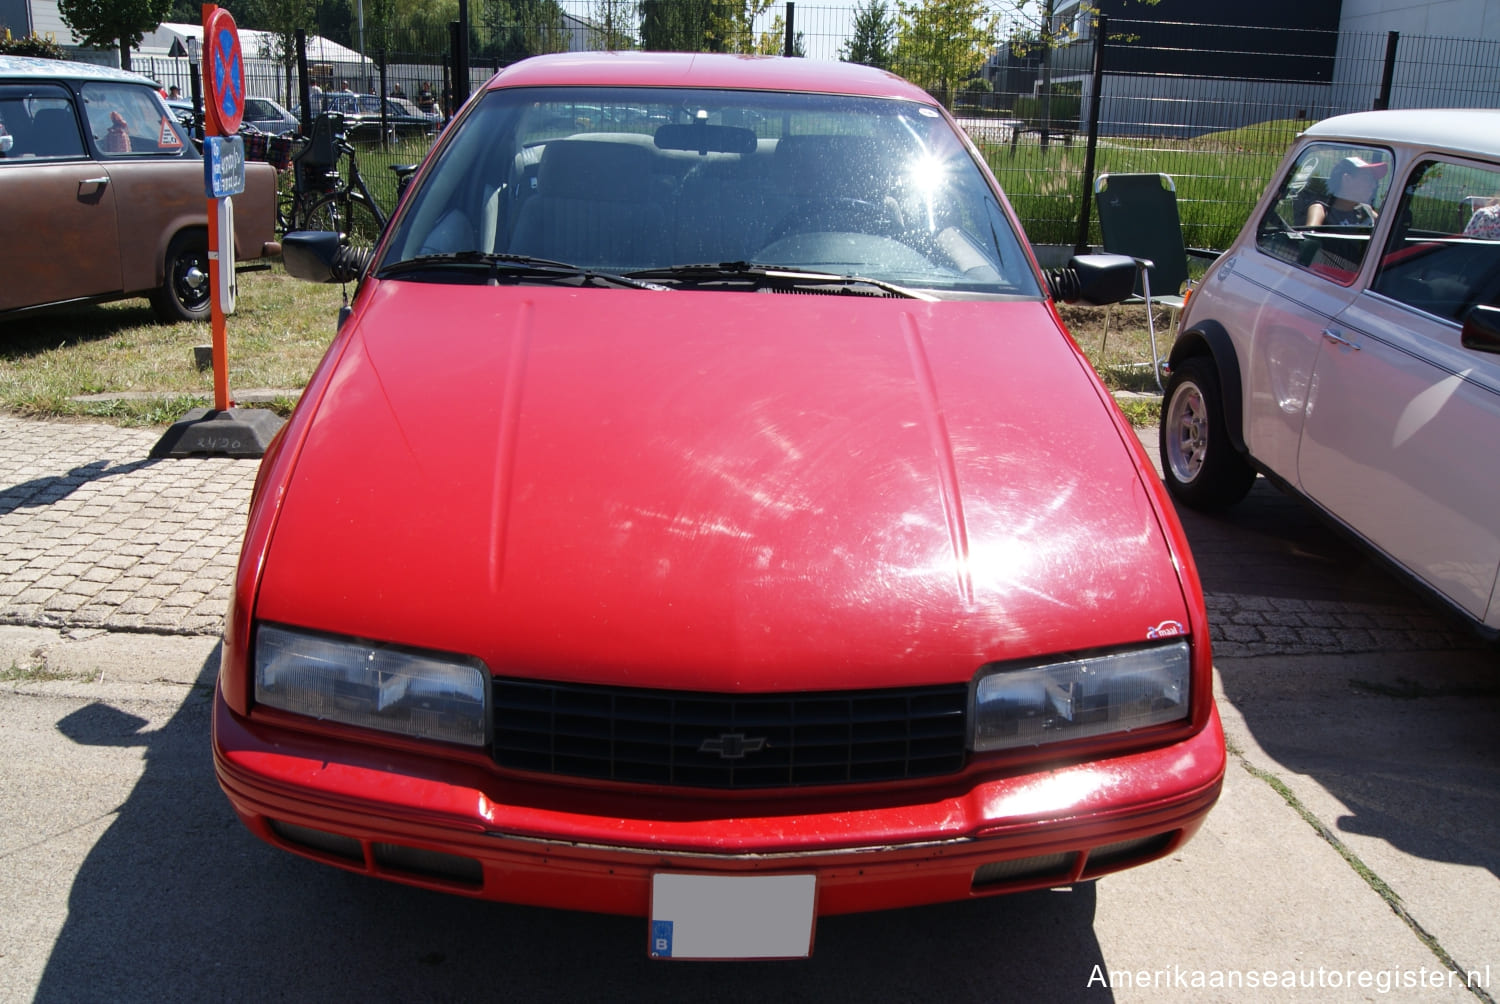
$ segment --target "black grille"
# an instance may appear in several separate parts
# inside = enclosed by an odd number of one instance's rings
[[[966,685],[881,691],[752,695],[729,695],[558,684],[497,678],[494,682],[494,758],[502,766],[540,772],[635,783],[736,789],[877,782],[941,775],[961,771],[965,761]]]

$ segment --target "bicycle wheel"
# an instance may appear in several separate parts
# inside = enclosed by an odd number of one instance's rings
[[[277,235],[282,236],[295,229],[296,215],[296,203],[295,198],[283,198],[277,200],[275,226]]]
[[[308,211],[302,222],[304,229],[333,231],[342,235],[349,246],[357,248],[373,248],[380,235],[381,228],[374,210],[362,196],[345,190],[331,194],[316,202]]]

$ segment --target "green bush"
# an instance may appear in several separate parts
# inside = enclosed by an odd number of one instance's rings
[[[60,45],[50,38],[43,38],[34,34],[15,38],[7,28],[0,37],[0,54],[20,56],[30,56],[57,59],[63,59],[67,56]]]
[[[1050,100],[1050,128],[1065,131],[1078,131],[1080,123],[1081,96],[1053,93]],[[1012,108],[1015,117],[1023,122],[1027,128],[1040,128],[1042,124],[1042,102],[1040,97],[1018,96],[1014,101]]]

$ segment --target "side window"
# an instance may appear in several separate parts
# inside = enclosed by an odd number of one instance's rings
[[[1353,282],[1366,255],[1372,233],[1389,193],[1393,158],[1389,151],[1377,148],[1331,143],[1315,143],[1302,150],[1257,229],[1257,246],[1266,253],[1347,286]]]
[[[30,120],[19,96],[12,98],[0,93],[0,159],[20,156],[21,152],[15,149],[15,137],[10,131],[7,125],[8,120],[19,124],[23,119]]]
[[[81,158],[86,154],[71,96],[65,89],[55,85],[12,85],[0,87],[0,163],[18,160]]]
[[[181,155],[187,147],[180,125],[163,104],[158,95],[147,87],[124,83],[101,82],[85,84],[82,89],[86,119],[96,147],[106,158],[171,155]]]
[[[1419,310],[1458,323],[1477,304],[1495,305],[1500,302],[1500,166],[1430,160],[1418,166],[1405,188],[1392,234],[1384,251],[1372,290]]]

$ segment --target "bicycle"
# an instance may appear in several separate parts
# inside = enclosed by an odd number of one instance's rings
[[[343,235],[347,243],[356,247],[373,247],[388,222],[388,216],[368,188],[359,169],[355,147],[346,140],[341,113],[322,113],[314,120],[311,135],[299,151],[293,154],[293,189],[289,197],[278,204],[278,226],[283,234],[293,230],[331,231]],[[417,164],[389,166],[396,175],[399,192],[417,168]],[[348,159],[347,181],[337,170],[340,158]]]

